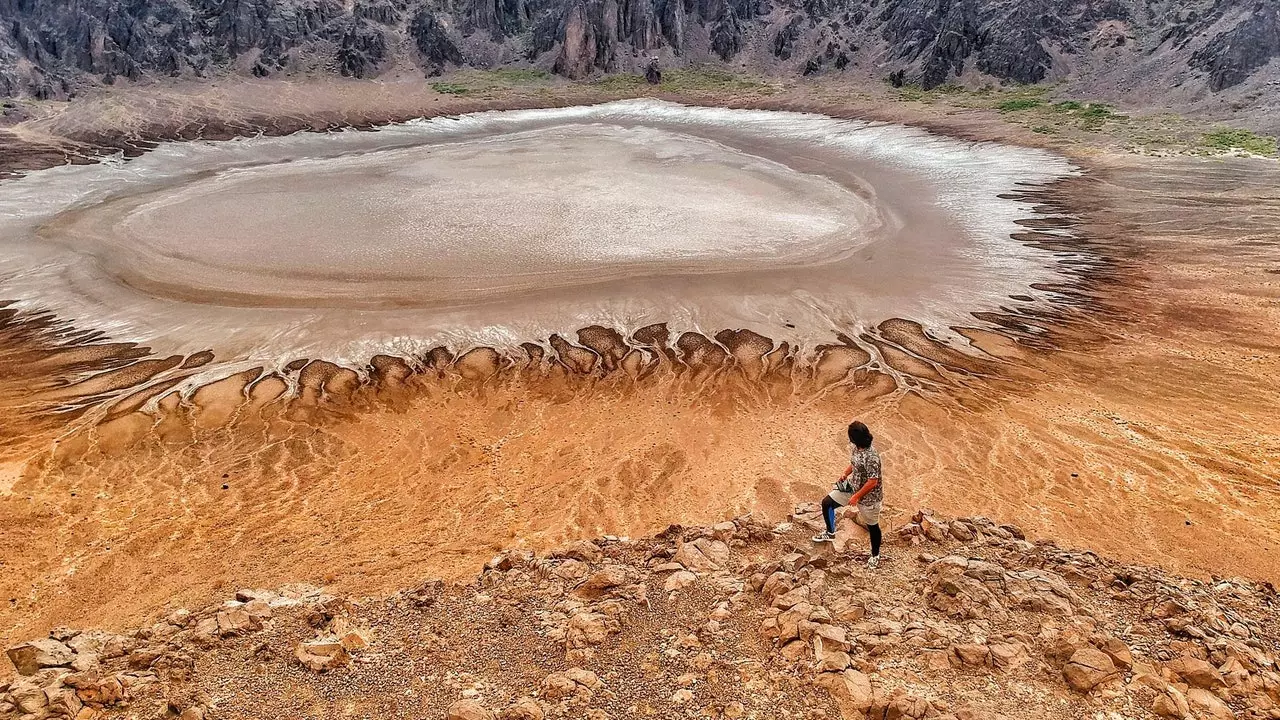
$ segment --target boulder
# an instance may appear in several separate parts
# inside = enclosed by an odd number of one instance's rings
[[[68,718],[76,718],[83,707],[82,702],[73,688],[62,686],[55,687],[51,686],[45,688],[45,693],[48,700],[47,711],[54,716],[62,716]]]
[[[350,662],[350,656],[340,640],[336,638],[326,638],[300,643],[295,650],[295,656],[302,665],[313,672],[324,672],[338,668]]]
[[[845,629],[836,625],[824,624],[818,624],[813,629],[813,639],[815,647],[820,653],[824,653],[836,651],[848,651],[851,647]]]
[[[810,590],[808,586],[801,586],[777,596],[773,601],[773,606],[782,610],[787,610],[796,605],[801,603],[808,602],[810,598]]]
[[[446,715],[447,720],[496,720],[495,715],[479,702],[474,700],[460,700],[449,706]]]
[[[223,637],[241,635],[261,629],[262,625],[260,618],[251,615],[243,606],[232,609],[218,612],[216,618],[218,634]]]
[[[43,715],[50,701],[43,688],[36,683],[19,681],[9,688],[9,698],[21,713],[34,716]]]
[[[727,521],[712,525],[712,537],[716,540],[726,543],[731,540],[736,532],[737,528],[733,522]]]
[[[865,718],[875,699],[871,678],[855,669],[847,669],[841,673],[825,673],[819,676],[818,684],[828,691],[841,713],[841,717],[846,719]]]
[[[541,707],[533,698],[523,697],[498,713],[498,720],[544,720],[545,714]]]
[[[720,569],[729,558],[729,548],[724,542],[706,538],[699,539],[681,544],[672,559],[688,569],[697,572],[706,572]]]
[[[1193,687],[1187,691],[1186,696],[1189,706],[1196,711],[1197,716],[1207,718],[1211,720],[1233,720],[1236,716],[1231,709],[1219,698],[1211,692],[1203,688]]]
[[[618,565],[607,565],[588,576],[573,592],[577,596],[589,599],[595,599],[603,596],[611,589],[627,583],[627,576],[624,568]]]
[[[117,675],[103,676],[95,671],[86,673],[74,673],[64,678],[64,683],[69,687],[74,688],[78,696],[83,703],[106,707],[114,705],[123,701],[125,697],[124,685]]]
[[[1006,643],[991,643],[989,647],[991,664],[996,668],[1007,669],[1015,668],[1022,665],[1030,659],[1026,646],[1020,642],[1008,642]]]
[[[1133,657],[1130,649],[1127,644],[1115,637],[1106,637],[1097,642],[1097,647],[1111,658],[1116,666],[1122,670],[1127,671],[1133,667]]]
[[[829,652],[823,652],[819,657],[817,668],[818,672],[842,672],[850,667],[852,661],[848,653],[841,651],[833,651]]]
[[[552,570],[552,575],[557,578],[568,582],[575,583],[584,579],[590,574],[590,566],[583,562],[575,559],[565,559]]]
[[[1188,702],[1184,695],[1175,688],[1167,687],[1157,694],[1152,706],[1152,712],[1158,716],[1168,718],[1173,718],[1177,720],[1182,720],[1190,714],[1190,710]]]
[[[1094,648],[1081,648],[1074,653],[1063,668],[1063,676],[1070,687],[1080,693],[1087,693],[1099,685],[1119,677],[1120,673],[1111,659],[1104,653]]]
[[[578,692],[579,684],[563,672],[556,672],[548,675],[542,682],[540,696],[547,701],[554,703],[574,695]]]
[[[680,570],[671,574],[664,583],[664,591],[671,592],[686,588],[695,582],[697,578],[693,573],[686,570]]]
[[[69,667],[73,660],[72,650],[60,641],[50,638],[45,638],[20,644],[8,649],[7,655],[17,671],[21,675],[33,675],[41,669],[53,667]]]
[[[600,548],[592,542],[582,540],[573,542],[548,552],[548,557],[572,559],[587,563],[599,562],[603,556]]]
[[[1184,655],[1166,664],[1166,668],[1192,687],[1212,690],[1225,686],[1225,681],[1217,669],[1207,662],[1189,655]]]
[[[952,650],[955,655],[964,665],[977,666],[982,666],[987,665],[991,654],[990,650],[986,645],[971,643],[967,644],[958,644],[953,646]]]
[[[67,641],[66,645],[78,654],[93,654],[104,660],[117,658],[125,655],[137,645],[136,641],[125,636],[98,631],[89,631],[79,634]]]
[[[569,648],[579,649],[597,645],[605,640],[608,635],[608,629],[603,615],[591,612],[579,612],[570,618],[566,631],[566,643]]]

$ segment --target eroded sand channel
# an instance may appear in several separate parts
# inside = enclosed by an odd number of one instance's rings
[[[904,230],[872,239],[847,258],[778,261],[776,274],[743,253],[725,273],[647,259],[635,277],[600,282],[565,276],[512,302],[448,299],[417,292],[381,307],[352,300],[187,297],[175,289],[141,292],[90,255],[28,235],[5,234],[5,298],[24,287],[22,309],[53,309],[101,337],[71,336],[58,322],[0,315],[0,550],[7,572],[0,579],[0,622],[16,639],[56,624],[126,624],[173,603],[201,602],[225,588],[316,581],[363,594],[409,586],[427,575],[468,576],[500,546],[542,547],[600,533],[642,535],[676,522],[703,523],[743,511],[780,519],[794,503],[820,495],[846,460],[841,429],[853,413],[872,422],[893,473],[889,523],[920,504],[1019,522],[1032,534],[1186,571],[1276,577],[1276,368],[1274,240],[1279,225],[1274,167],[1241,162],[1093,157],[1090,175],[1056,184],[1037,201],[1000,199],[1049,155],[945,139],[898,127],[813,119],[816,127],[780,123],[767,141],[650,116],[664,105],[647,105],[645,122],[552,122],[548,127],[604,125],[682,134],[682,144],[762,168],[774,184],[817,182],[901,222]],[[416,124],[367,133],[167,146],[117,167],[64,169],[5,184],[6,228],[50,226],[82,211],[105,217],[153,191],[181,194],[226,167],[250,170],[331,160],[330,142],[358,142],[331,159],[386,156],[426,145]],[[572,331],[591,321],[616,321],[625,336],[641,322],[670,321],[672,347],[682,329],[752,328],[811,345],[844,334],[876,353],[808,367],[751,381],[736,355],[716,373],[655,373],[635,381],[602,366]],[[877,323],[879,308],[945,335],[954,317],[968,327],[1021,320],[1051,336],[1105,332],[1106,343],[1035,345],[1035,330],[987,334],[985,342],[1034,345],[1014,381],[990,385],[963,372],[970,358],[943,357],[933,366],[903,320]],[[458,351],[474,342],[509,343],[539,342],[544,358],[483,382],[458,378],[457,365],[426,364],[421,349],[437,341]],[[810,377],[883,377],[886,361],[903,371],[944,373],[968,387],[943,386],[926,401],[904,392],[869,401],[846,385],[828,393]],[[119,415],[69,438],[63,404],[91,390]],[[1060,300],[1033,285],[1081,291],[1068,329],[1030,312]],[[1080,226],[1035,237],[1053,252],[1010,237],[1010,232],[1053,226],[1052,208],[1080,215]],[[1100,259],[1128,265],[1137,285],[1099,283]],[[826,136],[861,142],[858,163],[847,162]],[[111,339],[150,339],[157,353],[97,344]],[[700,334],[671,358],[697,358],[712,342]],[[378,352],[414,359],[415,368],[379,362]],[[999,230],[938,240],[977,223]],[[873,233],[841,214],[842,233]],[[152,389],[114,405],[140,379]],[[1080,290],[1101,284],[1105,291],[1096,304]],[[456,147],[482,139],[468,133],[442,144]],[[905,232],[928,224],[940,220],[940,234]],[[1087,256],[1071,254],[1076,240],[1094,244]],[[455,129],[471,116],[426,125]],[[1071,288],[1052,283],[1075,267]],[[287,256],[272,272],[298,272]],[[549,330],[570,339],[546,348]],[[194,274],[222,284],[221,271]],[[261,281],[254,292],[283,295]]]

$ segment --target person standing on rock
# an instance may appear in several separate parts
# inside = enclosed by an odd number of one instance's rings
[[[873,437],[867,426],[858,420],[848,425],[848,437],[853,446],[850,465],[821,504],[826,531],[812,538],[816,542],[830,542],[834,540],[836,527],[835,520],[836,509],[853,503],[857,508],[856,522],[867,529],[870,536],[871,554],[867,563],[870,568],[878,567],[882,534],[878,524],[883,498],[880,455],[872,446]]]

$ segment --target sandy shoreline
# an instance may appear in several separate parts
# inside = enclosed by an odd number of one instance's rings
[[[801,110],[915,124],[958,137],[1052,147],[1085,165],[1090,173],[1053,199],[1078,213],[1095,254],[1080,258],[1079,312],[1058,320],[1051,353],[986,336],[987,347],[1016,357],[1018,369],[996,383],[956,382],[957,390],[928,400],[894,393],[806,393],[786,374],[766,383],[730,381],[711,393],[698,373],[653,375],[646,384],[565,377],[549,382],[517,374],[479,386],[454,381],[364,390],[368,402],[324,404],[301,414],[271,414],[227,427],[244,395],[233,383],[211,389],[194,402],[126,422],[127,452],[89,445],[73,464],[58,462],[54,445],[66,420],[52,406],[30,412],[32,390],[57,391],[89,368],[128,364],[139,354],[128,347],[57,349],[65,329],[43,330],[28,322],[0,326],[0,357],[12,371],[0,384],[0,407],[15,409],[0,429],[7,446],[0,453],[0,543],[6,558],[0,623],[18,636],[65,621],[119,627],[168,605],[210,597],[225,585],[272,586],[309,579],[369,593],[399,587],[427,574],[467,575],[496,548],[516,544],[536,548],[599,533],[642,535],[674,522],[706,523],[749,510],[771,517],[819,494],[844,463],[839,429],[854,414],[876,427],[891,471],[890,507],[933,506],[952,514],[982,514],[1020,524],[1036,535],[1193,574],[1241,574],[1275,582],[1280,576],[1280,430],[1273,419],[1280,395],[1273,379],[1280,366],[1280,277],[1272,272],[1280,211],[1275,164],[1142,158],[1053,143],[982,111],[940,116],[925,109],[794,95],[717,98],[726,105]],[[9,170],[51,165],[62,148],[84,155],[161,138],[368,124],[490,107],[572,104],[594,98],[573,86],[551,97],[465,100],[344,83],[268,94],[268,83],[245,83],[236,109],[225,106],[230,89],[204,88],[167,96],[173,122],[153,124],[156,105],[105,96],[10,131],[1,158]],[[205,123],[210,114],[226,110],[222,126]],[[717,97],[670,98],[710,104]],[[262,120],[273,102],[279,120]]]

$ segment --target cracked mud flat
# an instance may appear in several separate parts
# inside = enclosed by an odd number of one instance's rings
[[[84,264],[36,263],[10,273],[3,285],[16,313],[5,320],[0,510],[5,523],[4,619],[17,636],[59,621],[115,625],[170,604],[210,597],[220,584],[272,586],[303,579],[370,593],[405,586],[426,574],[467,575],[499,546],[539,547],[601,533],[641,535],[676,521],[705,522],[747,510],[773,517],[820,493],[844,463],[839,429],[855,414],[874,424],[901,508],[925,504],[1016,521],[1043,536],[1189,572],[1277,577],[1276,384],[1275,168],[1261,163],[1091,158],[1088,174],[1039,190],[1016,186],[1017,172],[983,191],[981,211],[959,200],[943,213],[889,164],[859,159],[854,170],[830,168],[830,150],[806,156],[794,138],[744,139],[727,131],[615,120],[617,132],[593,126],[572,149],[570,184],[599,171],[599,158],[629,147],[631,179],[602,218],[564,211],[584,240],[576,249],[522,236],[521,249],[555,257],[546,288],[522,286],[516,262],[492,262],[492,243],[451,268],[456,275],[484,275],[475,285],[416,277],[436,265],[414,256],[414,242],[377,252],[397,232],[387,217],[356,215],[380,240],[345,256],[374,293],[315,279],[354,227],[326,221],[331,237],[308,255],[307,219],[277,217],[264,193],[297,165],[277,162],[150,187],[43,222],[44,251],[94,258]],[[647,247],[646,273],[611,255],[617,277],[600,276],[601,229],[629,218],[628,198],[674,196],[652,173],[661,162],[677,165],[688,188],[708,178],[737,184],[741,213],[696,202],[653,227],[685,229],[680,242]],[[488,173],[474,137],[451,138],[438,152],[404,162],[419,141],[380,151],[381,133],[255,140],[261,144],[368,142],[374,147],[306,161],[339,168],[356,158],[385,183],[373,202],[413,203],[405,191],[446,157]],[[177,259],[181,204],[207,190],[216,200],[190,206],[215,241]],[[246,245],[233,224],[266,215],[280,223],[281,253]],[[875,125],[874,132],[902,132],[911,151],[981,154],[983,147]],[[953,192],[998,171],[1002,147],[989,166],[932,179]],[[719,238],[684,225],[712,220],[737,229],[726,261]],[[164,161],[163,149],[120,166],[56,171],[117,174]],[[505,222],[455,186],[455,213]],[[556,126],[521,129],[536,165]],[[290,192],[325,198],[326,175],[288,182]],[[775,248],[776,233],[752,237],[769,219],[798,233]],[[1056,159],[1038,178],[1070,174],[1071,163]],[[136,233],[128,244],[104,230],[115,221]],[[965,235],[988,223],[1002,234]],[[502,163],[509,187],[520,168]],[[513,282],[520,301],[501,300]],[[770,202],[753,202],[752,182]]]

